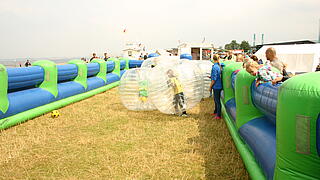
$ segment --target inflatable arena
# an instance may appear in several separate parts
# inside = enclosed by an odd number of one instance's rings
[[[96,59],[87,64],[80,60],[73,60],[64,65],[57,65],[53,62],[44,60],[35,62],[32,67],[20,68],[6,68],[0,64],[0,131],[46,113],[102,92],[119,85],[119,94],[123,106],[132,111],[146,111],[157,110],[165,114],[179,114],[196,106],[201,100],[210,96],[209,88],[211,83],[210,74],[212,65],[211,61],[204,61],[190,60],[190,56],[185,55],[179,58],[175,57],[163,57],[153,54],[145,61],[111,58],[107,61]],[[228,61],[224,63],[222,74],[223,90],[221,94],[222,114],[233,140],[251,178],[257,180],[265,179],[269,180],[302,179],[320,179],[320,73],[307,73],[293,77],[281,84],[273,85],[266,83],[255,87],[255,77],[246,72],[242,67],[242,63]],[[175,104],[176,95],[183,93],[182,104]],[[181,86],[180,91],[176,91],[176,86]]]
[[[251,75],[241,68],[243,63],[233,63],[227,62],[222,75],[223,79],[222,106],[223,115],[236,146],[252,179],[274,179],[278,180],[287,179],[320,179],[320,73],[308,73],[291,78],[280,85],[263,84],[255,87],[255,77]]]
[[[0,64],[0,83],[1,87],[0,92],[0,130],[8,128],[22,122],[67,105],[89,97],[102,92],[119,85],[119,80],[126,70],[141,66],[142,61],[134,60],[110,58],[107,62],[97,59],[87,64],[80,60],[72,60],[64,65],[56,65],[54,62],[45,60],[35,62],[32,67],[20,68],[6,68]]]

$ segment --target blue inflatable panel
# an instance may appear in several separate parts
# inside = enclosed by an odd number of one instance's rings
[[[235,98],[234,98],[230,99],[230,100],[226,102],[225,107],[226,105],[226,110],[230,116],[231,116],[234,121],[236,121],[236,105]]]
[[[129,68],[134,68],[141,67],[141,66],[143,62],[142,60],[130,60],[129,63]]]
[[[96,77],[91,77],[87,79],[87,83],[88,87],[87,87],[86,91],[88,91],[104,86],[105,84],[104,80],[100,78]]]
[[[125,70],[121,70],[120,73],[120,77],[122,77],[122,75],[127,71]]]
[[[148,55],[148,58],[157,57],[160,55],[156,53],[152,53]]]
[[[255,86],[255,82],[253,82],[251,86],[251,91],[253,104],[263,113],[272,124],[276,125],[276,111],[277,107],[278,91],[280,85],[272,85],[271,83],[267,83],[261,84],[257,87]]]
[[[115,68],[115,64],[114,61],[107,61],[107,73],[111,73],[114,69]]]
[[[235,85],[236,75],[237,75],[239,71],[234,71],[231,76],[231,84],[234,91],[235,89]]]
[[[112,73],[108,73],[106,79],[107,77],[107,84],[111,84],[111,83],[119,81],[120,79],[118,75]]]
[[[120,63],[120,70],[124,70],[126,65],[126,61],[125,60],[121,60]]]
[[[84,87],[80,84],[76,82],[70,81],[69,82],[59,83],[58,86],[58,95],[56,100],[64,99],[65,98],[79,94],[85,92],[85,91]]]
[[[30,89],[11,93],[8,94],[9,106],[9,107],[6,113],[4,115],[0,110],[0,119],[8,117],[28,110],[53,102],[55,98],[50,92],[40,88],[32,88],[34,89]]]
[[[220,95],[222,100],[224,100],[224,92],[225,91],[221,90],[221,94]]]
[[[68,81],[72,80],[77,77],[78,73],[78,69],[76,65],[74,64],[67,64],[65,65],[57,65],[58,73],[58,82]]]
[[[100,67],[98,63],[88,63],[87,66],[87,77],[91,77],[96,75],[100,71]]]
[[[316,138],[317,148],[318,156],[320,156],[320,114],[319,114],[316,125]]]
[[[276,127],[271,123],[264,117],[252,120],[240,127],[239,132],[241,136],[252,151],[256,160],[260,165],[267,179],[272,180],[273,178],[275,164],[276,156]]]
[[[180,59],[185,59],[192,60],[192,55],[190,54],[181,54],[180,57]]]
[[[31,66],[33,67],[13,68],[7,68],[8,78],[8,92],[12,92],[25,89],[32,88],[42,83],[44,79],[44,69],[38,66]]]

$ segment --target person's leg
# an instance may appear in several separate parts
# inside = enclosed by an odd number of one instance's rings
[[[184,94],[183,93],[179,93],[180,97],[179,95],[181,106],[180,105],[182,113],[182,114],[186,114],[186,105],[184,97]]]
[[[173,104],[175,109],[175,113],[176,115],[179,114],[179,106],[178,108],[179,104],[179,101],[178,94],[175,94],[173,100]]]
[[[216,108],[217,117],[221,117],[221,110],[220,97],[221,89],[214,89],[214,97],[216,105],[215,110]]]
[[[213,96],[214,100],[214,105],[215,103],[214,109],[214,113],[212,114],[216,115],[217,111],[217,104],[216,99],[216,95],[214,94],[214,98]],[[215,93],[214,90],[211,90],[214,92]]]

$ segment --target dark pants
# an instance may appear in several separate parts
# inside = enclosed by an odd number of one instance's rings
[[[174,95],[174,103],[173,103],[176,113],[180,113],[181,112],[182,114],[186,114],[186,106],[183,92],[179,93]]]
[[[223,89],[213,89],[214,93],[214,97],[215,107],[214,113],[216,113],[218,117],[221,117],[221,105],[220,101],[221,91]]]

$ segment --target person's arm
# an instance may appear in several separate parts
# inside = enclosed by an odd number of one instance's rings
[[[217,80],[217,72],[215,68],[214,69],[214,65],[212,68],[211,75],[211,82],[210,86],[209,91],[211,91],[214,85],[216,80]]]

